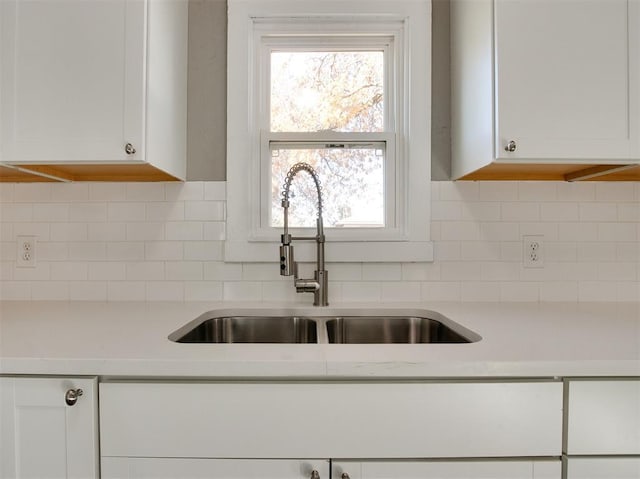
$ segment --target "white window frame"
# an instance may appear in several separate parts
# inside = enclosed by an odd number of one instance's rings
[[[430,45],[431,7],[428,0],[228,0],[227,190],[227,237],[225,245],[225,261],[277,262],[281,230],[265,224],[271,199],[268,190],[270,171],[270,142],[313,141],[334,142],[385,141],[388,158],[385,168],[385,201],[389,207],[385,213],[385,228],[325,228],[327,262],[370,262],[433,261],[433,247],[430,241],[430,70],[431,66]],[[269,66],[271,50],[299,44],[303,34],[307,34],[310,46],[318,45],[318,38],[330,34],[329,41],[346,50],[351,45],[374,49],[387,48],[387,67],[396,69],[384,77],[396,79],[394,85],[385,85],[385,131],[381,133],[273,133],[269,131]],[[313,261],[315,254],[314,244],[301,242],[296,245],[296,256],[299,261]]]

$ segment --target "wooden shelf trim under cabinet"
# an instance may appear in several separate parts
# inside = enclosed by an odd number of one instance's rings
[[[167,173],[149,164],[143,163],[139,164],[76,164],[40,165],[0,165],[0,182],[62,182],[85,181],[100,181],[104,182],[117,181],[145,182],[181,181],[181,179]]]
[[[573,181],[640,181],[640,164],[626,165],[596,165],[574,164],[547,164],[533,163],[529,164],[517,163],[493,163],[460,178],[461,181],[491,181]]]

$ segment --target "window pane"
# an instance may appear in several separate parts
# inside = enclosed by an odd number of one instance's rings
[[[270,128],[272,132],[312,132],[325,131],[348,132],[381,132],[384,128],[383,82],[384,76],[384,55],[383,51],[299,52],[271,52],[271,103]]]
[[[343,148],[309,147],[272,147],[271,226],[283,226],[283,214],[281,204],[282,192],[287,172],[297,162],[307,162],[317,171],[321,183],[323,203],[323,219],[325,227],[384,227],[384,144],[369,146],[347,146]],[[317,197],[315,185],[310,175],[305,171],[300,171],[293,180],[290,192],[289,225],[293,227],[315,227],[317,215]]]

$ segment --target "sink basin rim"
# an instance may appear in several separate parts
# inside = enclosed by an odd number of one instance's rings
[[[365,321],[369,318],[391,317],[424,318],[441,324],[466,340],[466,344],[472,344],[482,340],[482,336],[436,311],[418,308],[322,308],[312,307],[268,308],[223,308],[207,311],[174,331],[167,338],[173,342],[180,342],[179,339],[198,327],[203,323],[211,319],[227,317],[246,317],[267,319],[294,318],[313,321],[316,326],[316,341],[304,343],[287,342],[273,343],[241,343],[245,344],[276,344],[280,345],[293,344],[359,345],[364,344],[382,346],[389,344],[401,344],[408,345],[412,343],[333,343],[329,341],[326,323],[331,320],[342,318],[351,318],[355,321]],[[420,345],[439,343],[418,343]]]

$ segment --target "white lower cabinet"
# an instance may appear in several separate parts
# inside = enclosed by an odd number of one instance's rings
[[[567,460],[567,479],[640,479],[640,380],[636,378],[619,379],[575,379],[567,380],[567,442],[566,446]]]
[[[98,466],[97,380],[93,378],[79,378],[0,377],[0,479],[29,478],[60,479],[64,478],[87,479],[99,477]]]
[[[640,457],[594,457],[592,458],[569,458],[567,462],[567,479],[636,479],[640,478]]]
[[[102,479],[203,478],[247,479],[251,478],[348,479],[386,478],[391,479],[561,479],[562,383],[556,381],[326,382],[114,382],[100,384]]]
[[[385,462],[373,461],[369,462],[337,461],[332,464],[332,479],[497,479],[559,479],[561,475],[561,460],[516,460],[488,461],[468,460],[466,461],[411,461]]]
[[[378,459],[382,458],[533,457],[559,457],[562,453],[562,383],[550,381],[422,382],[274,382],[108,382],[100,384],[101,455],[113,457],[182,457],[287,459],[313,457]]]
[[[267,460],[183,459],[155,458],[134,458],[111,457],[102,459],[102,479],[244,479],[309,479],[313,477],[320,479],[328,479],[330,475],[330,466],[328,460]]]

